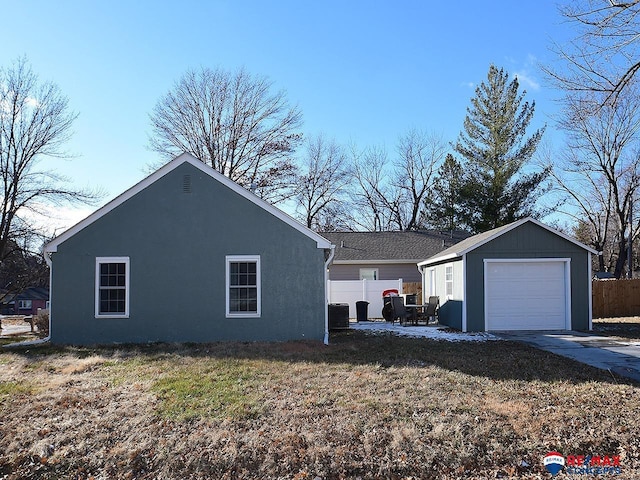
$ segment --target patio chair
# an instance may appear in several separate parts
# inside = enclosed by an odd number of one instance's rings
[[[393,310],[393,323],[397,319],[399,319],[401,325],[405,325],[407,322],[407,320],[410,315],[406,308],[404,304],[404,299],[399,296],[391,297],[391,303]]]
[[[432,317],[434,319],[434,323],[438,323],[439,296],[430,296],[428,303],[425,308],[423,314],[426,319],[427,325]]]

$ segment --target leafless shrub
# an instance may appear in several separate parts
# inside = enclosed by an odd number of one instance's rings
[[[34,317],[34,323],[37,329],[40,336],[45,337],[49,336],[49,315],[48,311],[42,310]]]

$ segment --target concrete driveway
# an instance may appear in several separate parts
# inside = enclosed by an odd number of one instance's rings
[[[619,375],[640,382],[640,342],[625,342],[609,337],[574,331],[513,331],[511,332],[494,332],[498,337],[508,340],[523,342],[543,350],[567,357],[586,364],[615,373]]]

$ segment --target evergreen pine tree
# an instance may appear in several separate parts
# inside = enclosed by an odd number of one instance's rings
[[[444,162],[438,170],[437,175],[434,181],[431,197],[425,200],[425,211],[426,217],[423,222],[431,228],[440,230],[453,231],[461,228],[460,213],[460,192],[462,181],[463,170],[461,165],[451,154],[447,154]]]
[[[485,82],[478,87],[467,113],[455,150],[463,157],[464,179],[460,190],[461,216],[466,227],[474,233],[481,232],[507,224],[527,216],[539,217],[543,213],[536,209],[536,200],[544,190],[542,183],[548,177],[549,171],[523,174],[523,169],[529,163],[544,133],[544,128],[536,130],[530,137],[526,138],[526,131],[535,111],[535,104],[524,101],[525,92],[519,93],[519,84],[517,78],[510,81],[507,73],[491,65]]]

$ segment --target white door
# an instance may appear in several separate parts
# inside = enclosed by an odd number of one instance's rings
[[[505,262],[487,260],[485,264],[485,317],[487,330],[559,330],[568,329],[567,320],[567,275],[564,267],[569,268],[569,264],[562,260],[529,261],[517,260]]]

